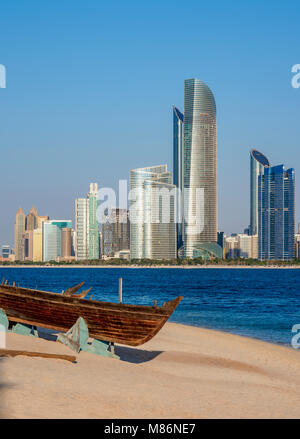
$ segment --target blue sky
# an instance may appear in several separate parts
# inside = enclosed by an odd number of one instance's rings
[[[86,194],[90,182],[94,181],[103,186],[116,187],[119,179],[127,179],[131,168],[167,163],[172,170],[172,104],[183,110],[183,85],[186,78],[197,77],[207,83],[214,93],[217,105],[218,127],[219,227],[228,234],[242,231],[249,223],[249,149],[255,146],[268,156],[272,164],[283,164],[296,170],[296,223],[300,222],[298,186],[300,126],[300,89],[291,88],[292,65],[300,63],[299,2],[295,1],[174,1],[78,1],[54,0],[50,2],[12,0],[1,5],[0,22],[0,63],[7,67],[7,89],[0,89],[0,146],[1,150],[0,229],[0,244],[13,244],[13,227],[16,210],[21,205],[26,212],[35,204],[39,213],[57,219],[73,219],[75,198]]]

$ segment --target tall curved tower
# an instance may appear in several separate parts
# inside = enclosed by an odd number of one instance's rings
[[[270,163],[266,156],[257,150],[252,148],[250,151],[250,235],[254,235],[258,234],[258,177],[264,174],[264,169],[270,167]]]
[[[216,106],[213,94],[209,87],[198,78],[185,80],[184,95],[184,217],[184,241],[183,256],[187,257],[208,256],[220,256],[217,240],[217,143],[216,120]],[[193,226],[193,218],[198,220],[198,227]]]

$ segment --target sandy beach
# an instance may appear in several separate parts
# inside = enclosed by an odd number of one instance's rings
[[[22,356],[0,359],[0,387],[1,399],[0,414],[2,418],[276,418],[300,418],[300,351],[230,334],[172,323],[168,323],[154,339],[139,348],[116,346],[116,352],[122,360],[106,358],[83,352],[77,354],[77,364],[55,359],[33,358]],[[65,346],[56,342],[13,334],[7,334],[7,349],[21,349],[47,353],[74,354]]]

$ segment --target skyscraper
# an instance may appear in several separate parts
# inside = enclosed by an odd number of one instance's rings
[[[103,254],[106,256],[113,256],[123,250],[130,250],[130,227],[129,212],[125,209],[118,209],[111,209],[106,218],[106,221],[102,225],[102,244]]]
[[[79,198],[75,200],[75,225],[76,241],[75,252],[77,260],[98,259],[99,257],[99,224],[97,218],[97,213],[98,201],[97,197],[98,191],[98,185],[95,183],[90,183],[90,190],[86,198]]]
[[[250,154],[250,235],[254,235],[258,234],[258,177],[264,174],[264,169],[270,166],[269,161],[265,155],[255,149],[251,149]]]
[[[29,214],[26,217],[26,223],[25,227],[27,231],[31,231],[37,228],[38,226],[38,214],[37,209],[33,206],[30,210]]]
[[[183,156],[184,123],[184,117],[182,113],[173,105],[173,183],[180,191],[177,196],[176,202],[177,212],[177,218],[182,219],[183,214],[182,210],[183,208],[182,197],[184,185],[183,178],[183,174],[184,170],[183,167],[184,163]],[[183,243],[183,225],[182,220],[177,222],[177,250],[181,247]]]
[[[79,198],[75,200],[75,232],[76,236],[75,255],[77,260],[88,260],[88,200],[85,198]]]
[[[295,214],[295,174],[293,168],[286,170],[282,164],[277,166],[269,167],[264,167],[264,173],[258,177],[258,236],[259,260],[289,260],[294,258],[295,252],[294,240]]]
[[[43,221],[43,261],[47,261],[54,260],[62,256],[62,230],[66,228],[72,229],[72,220],[52,220],[48,221]]]
[[[216,120],[216,106],[213,94],[207,85],[195,77],[194,79],[185,80],[184,99],[184,221],[184,245],[182,255],[186,257],[199,257],[208,258],[216,256],[222,258],[222,250],[217,243],[217,143]]]
[[[16,215],[15,226],[14,230],[15,246],[15,259],[20,261],[21,259],[22,261],[22,238],[25,231],[25,214],[22,208],[20,207],[17,212]]]
[[[176,246],[176,225],[175,220],[176,196],[175,185],[172,184],[172,174],[168,172],[166,165],[136,169],[130,171],[130,189],[131,193],[130,206],[130,245],[131,259],[140,259],[144,258],[155,259],[172,259],[177,257]]]
[[[97,200],[98,192],[98,183],[90,183],[90,190],[88,194],[88,253],[89,259],[99,259],[99,224],[97,218],[98,198]]]

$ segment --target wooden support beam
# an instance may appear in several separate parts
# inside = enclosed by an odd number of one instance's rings
[[[9,357],[13,357],[23,355],[21,356],[37,357],[55,359],[59,359],[68,361],[74,363],[76,360],[76,356],[45,353],[36,352],[28,351],[16,350],[0,349],[0,356]]]

